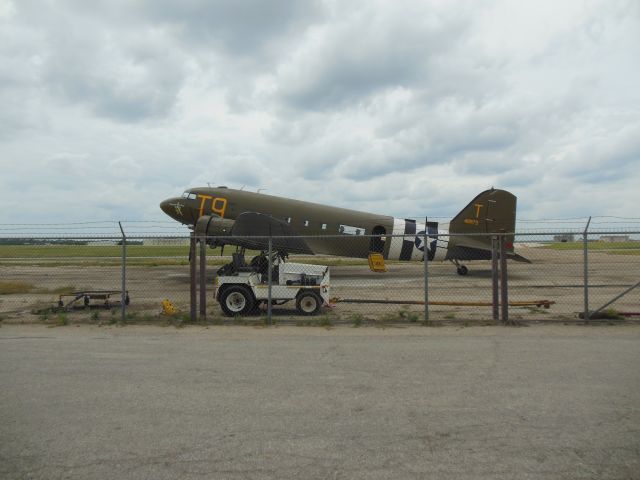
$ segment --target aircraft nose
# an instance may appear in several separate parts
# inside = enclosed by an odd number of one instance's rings
[[[169,204],[171,200],[172,199],[165,199],[167,200],[163,200],[160,204],[160,207],[163,212],[168,215],[170,214],[169,211]]]
[[[181,222],[182,218],[179,214],[178,210],[175,206],[179,200],[178,198],[168,198],[160,203],[160,207],[163,212],[172,218]]]

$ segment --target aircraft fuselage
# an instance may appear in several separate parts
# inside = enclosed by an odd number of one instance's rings
[[[160,206],[164,212],[181,223],[192,226],[203,215],[213,215],[229,221],[235,221],[240,213],[251,212],[267,215],[287,223],[298,235],[303,236],[313,253],[366,258],[370,252],[381,252],[387,260],[422,260],[424,255],[424,241],[425,223],[409,219],[400,219],[388,216],[329,206],[316,203],[221,187],[215,188],[202,187],[187,190],[182,196],[163,201]],[[445,259],[447,243],[436,235],[446,235],[448,230],[433,224],[427,224],[429,259]],[[381,237],[369,237],[369,235],[378,235]]]

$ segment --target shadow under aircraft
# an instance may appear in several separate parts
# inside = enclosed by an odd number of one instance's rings
[[[468,260],[490,260],[492,255],[491,234],[505,234],[506,257],[518,261],[530,262],[514,252],[513,243],[516,219],[516,197],[508,191],[494,188],[481,192],[472,200],[448,223],[444,223],[398,218],[219,186],[215,188],[199,187],[186,190],[181,196],[164,200],[159,207],[170,217],[194,229],[197,236],[204,236],[212,247],[230,245],[266,252],[271,237],[272,250],[282,255],[295,254],[318,254],[370,259],[373,253],[386,260],[418,261],[447,260],[456,265],[458,274],[466,275],[469,269],[462,263]]]

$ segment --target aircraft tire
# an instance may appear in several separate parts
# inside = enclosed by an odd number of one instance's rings
[[[251,291],[247,288],[241,285],[234,285],[224,290],[218,299],[222,310],[225,315],[230,317],[240,315],[244,315],[253,311],[255,300]]]
[[[299,313],[303,315],[309,316],[314,315],[318,313],[323,303],[323,299],[319,294],[314,291],[306,290],[297,295],[296,302],[296,308]]]
[[[457,270],[458,275],[464,276],[468,274],[468,269],[466,266],[462,265],[458,267]]]

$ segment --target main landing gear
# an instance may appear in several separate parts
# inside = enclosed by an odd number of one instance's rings
[[[449,260],[456,266],[456,270],[458,275],[464,276],[468,274],[468,268],[464,265],[460,264],[458,260],[456,259],[451,259],[453,260]]]

